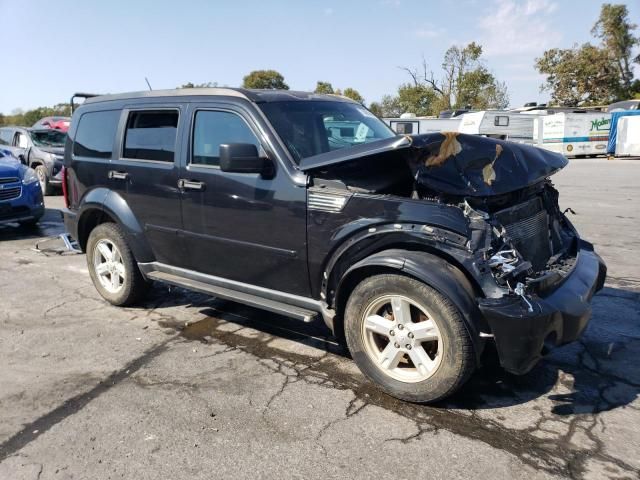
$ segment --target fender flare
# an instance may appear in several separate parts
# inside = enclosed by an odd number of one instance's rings
[[[433,254],[422,251],[411,251],[399,249],[391,249],[376,253],[356,263],[347,270],[340,280],[337,291],[339,297],[343,292],[343,288],[348,278],[360,269],[371,267],[378,267],[390,270],[396,270],[423,282],[451,300],[461,313],[470,336],[473,342],[476,355],[478,362],[484,347],[485,339],[479,335],[481,331],[487,332],[486,322],[478,306],[474,289],[470,281],[460,269],[443,259]]]
[[[155,258],[144,234],[144,230],[138,221],[125,199],[117,193],[105,187],[100,187],[92,190],[85,195],[82,200],[78,212],[78,226],[79,228],[83,220],[83,216],[92,210],[99,210],[113,219],[122,229],[128,244],[132,251],[137,262],[153,262]]]

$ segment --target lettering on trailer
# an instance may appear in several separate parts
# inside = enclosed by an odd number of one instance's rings
[[[591,122],[591,130],[601,131],[606,130],[610,130],[610,119],[606,118],[602,118],[600,119],[596,119]],[[606,127],[607,128],[602,128],[602,127]]]

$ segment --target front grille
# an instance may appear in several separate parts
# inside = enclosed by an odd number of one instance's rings
[[[514,246],[526,260],[531,262],[535,270],[543,269],[551,255],[549,223],[549,217],[547,212],[544,208],[540,197],[495,213],[495,217],[504,227],[508,236],[512,239]]]
[[[21,187],[16,187],[6,188],[0,189],[0,201],[5,201],[14,199],[20,197],[21,193]]]
[[[19,181],[19,178],[15,177],[3,177],[5,178],[0,178],[0,184],[4,184],[15,183]]]

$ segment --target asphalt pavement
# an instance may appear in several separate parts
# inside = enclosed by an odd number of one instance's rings
[[[592,323],[580,341],[555,350],[528,375],[516,378],[489,361],[456,396],[437,406],[421,406],[398,401],[381,393],[360,374],[342,347],[319,324],[305,324],[244,306],[160,285],[155,286],[149,299],[136,308],[114,308],[102,300],[90,282],[84,255],[63,254],[59,242],[46,240],[64,231],[59,214],[61,196],[46,197],[47,213],[38,229],[0,226],[0,480],[36,479],[383,478],[640,478],[640,242],[640,161],[579,159],[555,176],[562,208],[572,207],[571,219],[608,263],[609,276],[604,290],[594,298]]]

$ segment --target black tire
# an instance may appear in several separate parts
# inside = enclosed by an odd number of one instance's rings
[[[355,362],[363,373],[389,395],[404,400],[419,403],[431,403],[448,397],[461,387],[469,378],[476,368],[473,343],[460,312],[450,300],[432,288],[414,278],[393,274],[383,274],[367,278],[357,285],[350,296],[345,309],[345,335],[348,347]],[[381,368],[367,352],[363,330],[364,316],[368,307],[378,299],[388,295],[399,295],[421,304],[427,308],[438,328],[441,340],[438,344],[438,350],[442,356],[436,369],[428,378],[415,382],[405,382],[392,377]]]
[[[94,285],[102,297],[110,303],[119,306],[125,306],[133,304],[143,298],[150,286],[141,273],[130,249],[126,242],[124,234],[119,226],[114,223],[102,223],[93,229],[88,238],[86,251],[87,265]],[[97,254],[96,245],[102,240],[106,240],[111,242],[117,247],[124,266],[124,275],[121,288],[116,292],[109,292],[102,284],[95,269],[94,258]]]
[[[44,165],[38,165],[34,168],[39,181],[43,195],[49,195],[53,194],[53,189],[52,185],[50,185],[49,181],[49,177],[47,169]]]

